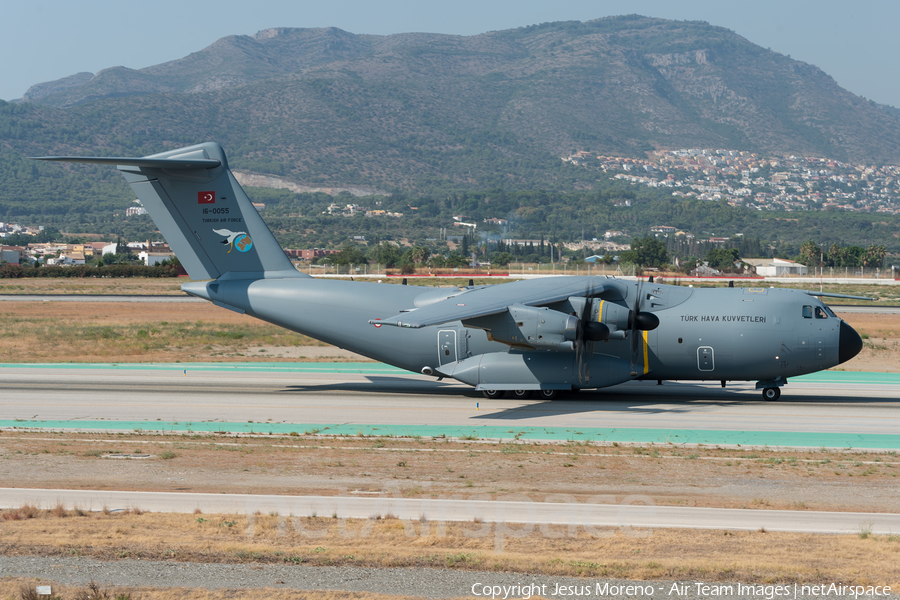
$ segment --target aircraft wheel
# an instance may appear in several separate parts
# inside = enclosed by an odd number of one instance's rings
[[[502,390],[484,390],[482,393],[486,399],[498,399],[502,397],[504,393]]]
[[[560,395],[560,390],[540,390],[538,393],[540,399],[547,400],[553,400],[557,399]]]
[[[522,400],[530,398],[532,394],[532,390],[513,390],[508,393],[509,397]]]
[[[780,389],[776,387],[769,388],[764,388],[762,393],[764,400],[769,401],[774,401],[778,400],[781,394]]]

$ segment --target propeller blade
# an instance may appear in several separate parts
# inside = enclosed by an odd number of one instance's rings
[[[633,309],[629,312],[628,321],[628,327],[630,331],[629,335],[632,354],[631,358],[632,372],[635,372],[635,365],[637,361],[638,345],[638,338],[636,325],[637,321],[637,316],[640,311],[640,306],[642,287],[642,280],[638,277],[635,290],[636,291]]]
[[[589,347],[587,343],[607,338],[596,336],[602,335],[602,331],[598,331],[596,325],[606,330],[606,337],[609,337],[609,330],[604,324],[591,322],[593,287],[589,282],[585,289],[584,304],[579,322],[579,329],[576,341],[576,372],[582,384],[590,379],[588,363],[588,357],[593,354],[593,344]]]

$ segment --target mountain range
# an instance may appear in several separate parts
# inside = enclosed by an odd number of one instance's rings
[[[22,178],[21,156],[39,154],[145,154],[207,140],[222,142],[234,166],[246,172],[280,176],[297,184],[315,187],[363,186],[419,194],[445,189],[524,188],[590,189],[599,174],[561,162],[560,158],[580,149],[608,155],[638,156],[652,149],[701,147],[825,156],[850,162],[900,163],[900,111],[864,99],[844,89],[818,68],[760,47],[729,30],[703,22],[666,20],[633,15],[583,22],[556,22],[471,36],[432,34],[359,35],[336,29],[273,28],[248,36],[228,36],[184,58],[139,70],[117,67],[34,85],[18,103],[0,103],[0,205],[28,197],[12,195],[3,179],[13,172]]]

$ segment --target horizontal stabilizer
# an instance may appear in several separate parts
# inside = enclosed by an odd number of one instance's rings
[[[94,157],[72,156],[38,157],[39,160],[116,165],[193,280],[226,279],[295,278],[308,276],[297,271],[229,169],[224,151],[218,144],[209,142],[143,157]]]
[[[35,160],[96,164],[106,164],[120,166],[129,166],[145,168],[153,168],[167,170],[186,170],[209,169],[221,166],[221,161],[213,159],[158,159],[127,157],[93,157],[71,156],[50,156],[48,157],[31,157]]]

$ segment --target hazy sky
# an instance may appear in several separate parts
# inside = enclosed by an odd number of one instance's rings
[[[893,0],[757,0],[749,3],[732,0],[458,0],[349,0],[326,2],[319,0],[148,0],[31,0],[6,3],[0,12],[0,99],[18,99],[32,85],[84,71],[94,72],[117,64],[137,69],[182,57],[230,34],[252,34],[267,27],[337,27],[355,33],[385,34],[416,31],[467,35],[551,21],[595,19],[599,17],[632,13],[678,20],[701,20],[733,30],[752,42],[820,67],[846,89],[871,100],[900,107],[900,37],[895,30],[900,19],[900,3]]]

